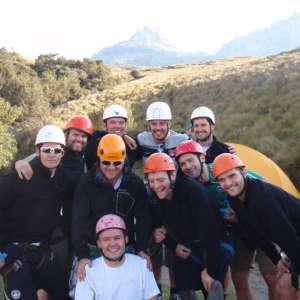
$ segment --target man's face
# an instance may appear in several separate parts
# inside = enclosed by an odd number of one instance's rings
[[[219,183],[222,189],[226,192],[232,197],[236,197],[238,195],[243,191],[244,187],[245,184],[244,179],[247,175],[245,168],[241,174],[241,170],[236,168],[223,173],[218,178]],[[245,192],[240,196],[243,198]]]
[[[169,128],[170,130],[171,123],[170,121],[162,120],[152,120],[148,122],[150,132],[151,132],[155,140],[160,142],[164,142],[167,135]]]
[[[180,156],[178,160],[179,164],[180,167],[184,174],[189,177],[193,179],[197,179],[200,177],[201,171],[201,166],[200,161],[197,155],[193,153],[188,153]]]
[[[197,140],[201,141],[205,141],[210,135],[212,131],[213,131],[215,127],[214,124],[210,124],[208,120],[205,118],[198,118],[193,120],[193,126],[194,132],[197,138]]]
[[[117,259],[122,255],[124,254],[125,250],[126,242],[128,238],[127,235],[125,239],[123,231],[121,229],[111,228],[112,229],[108,229],[101,232],[97,241],[98,246],[102,251],[105,256],[113,260]]]
[[[56,154],[52,151],[49,153],[45,153],[41,150],[38,148],[37,147],[36,152],[37,156],[39,157],[42,164],[42,165],[48,169],[49,169],[53,174],[60,163],[62,156],[63,158],[64,152]],[[41,146],[41,147],[46,148],[46,147],[55,148],[61,148],[62,150],[62,145],[57,143],[43,143]]]
[[[173,191],[170,186],[170,180],[168,176],[167,172],[163,171],[161,172],[149,173],[148,176],[148,180],[150,187],[155,193],[159,199],[164,200],[162,199],[172,200],[173,192]],[[172,172],[171,175],[171,180],[175,180],[176,176],[176,172]]]
[[[113,185],[117,182],[119,178],[121,173],[124,166],[125,160],[123,160],[121,164],[117,165],[115,165],[112,163],[109,164],[111,165],[105,165],[109,162],[103,162],[100,158],[100,168],[107,181]],[[117,161],[116,163],[118,163]]]
[[[80,152],[86,147],[88,139],[88,135],[85,133],[79,130],[74,129],[70,129],[69,132],[69,134],[65,133],[65,135],[67,139],[66,141],[67,143],[66,147],[70,148],[71,149],[76,153],[78,153]]]
[[[103,123],[103,129],[109,133],[110,134],[114,134],[118,135],[122,137],[125,133],[127,129],[127,123],[125,119],[124,118],[114,117],[115,118],[110,118],[106,120],[107,121]]]

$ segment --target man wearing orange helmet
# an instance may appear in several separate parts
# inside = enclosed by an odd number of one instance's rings
[[[86,266],[85,270],[87,274],[85,280],[77,283],[75,300],[121,299],[142,300],[157,300],[157,295],[159,291],[154,278],[153,273],[148,270],[146,261],[133,254],[125,253],[126,245],[128,238],[126,226],[122,218],[114,214],[108,214],[100,218],[96,225],[95,231],[97,240],[97,245],[102,252],[103,256],[92,261],[92,268]]]
[[[229,194],[229,201],[239,221],[259,246],[270,258],[278,267],[282,273],[278,280],[277,291],[281,299],[295,299],[300,297],[300,227],[299,219],[300,211],[300,203],[298,199],[275,186],[261,181],[249,178],[242,162],[238,157],[228,154],[222,154],[215,159],[212,170],[214,178],[218,180],[223,190]],[[283,250],[287,257],[281,258],[280,254],[273,249],[271,241],[275,243]],[[292,279],[287,286],[287,280]]]
[[[222,285],[229,265],[234,252],[232,245],[233,243],[233,236],[230,228],[224,221],[219,211],[219,208],[215,200],[207,190],[192,179],[185,177],[177,177],[175,165],[172,159],[167,155],[163,153],[154,153],[146,161],[144,173],[145,173],[151,189],[159,200],[157,204],[153,206],[154,214],[153,224],[155,229],[155,237],[157,242],[162,242],[177,255],[175,267],[176,284],[177,290],[182,300],[193,299],[197,299],[194,291],[203,288],[207,291],[210,299],[224,299]]]
[[[80,282],[86,276],[85,267],[86,263],[91,267],[90,252],[90,248],[97,249],[95,239],[93,239],[95,225],[101,216],[112,213],[116,214],[123,218],[128,231],[129,241],[127,244],[127,252],[134,252],[140,256],[147,259],[149,268],[151,268],[150,260],[147,254],[147,247],[151,232],[151,223],[146,190],[142,180],[137,176],[125,165],[126,153],[125,144],[120,136],[113,134],[108,134],[102,137],[98,146],[97,154],[99,158],[99,165],[95,165],[92,169],[83,175],[79,180],[76,187],[73,209],[72,222],[72,240],[75,248],[79,263],[77,269],[77,277]],[[76,280],[73,280],[73,285],[76,285]]]
[[[231,263],[231,268],[233,281],[236,291],[237,297],[239,300],[248,299],[254,299],[254,295],[249,280],[250,270],[253,266],[255,251],[256,249],[259,269],[268,286],[268,291],[270,300],[274,300],[277,299],[275,288],[278,277],[278,269],[265,254],[263,251],[256,247],[254,243],[244,236],[241,226],[232,225],[237,237],[235,247],[235,255]],[[195,141],[187,141],[182,143],[176,148],[175,157],[179,165],[178,175],[183,174],[197,181],[205,186],[215,198],[222,209],[219,210],[224,213],[228,208],[228,194],[221,187],[218,181],[213,178],[212,171],[212,164],[206,165],[205,162],[205,154],[200,144]],[[248,176],[261,180],[266,180],[263,177],[251,171],[247,170]],[[228,274],[228,282],[226,282],[224,294],[225,292],[226,294],[229,283],[230,276]],[[228,216],[224,215],[224,217],[227,221]]]

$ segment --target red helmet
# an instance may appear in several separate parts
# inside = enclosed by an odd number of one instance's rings
[[[68,130],[69,129],[74,129],[82,131],[88,134],[89,138],[90,138],[93,132],[93,125],[89,118],[85,116],[81,115],[76,115],[78,116],[75,116],[70,119],[69,120],[64,131]]]
[[[116,215],[112,214],[107,214],[100,218],[96,225],[95,231],[97,235],[106,229],[110,229],[115,228],[123,230],[126,232],[127,232],[126,226],[122,218]]]
[[[218,177],[218,176],[230,170],[237,168],[245,167],[245,166],[240,159],[236,156],[232,154],[228,153],[224,153],[218,156],[217,156],[213,162],[212,168],[213,176],[216,180]]]
[[[180,156],[187,153],[196,153],[203,154],[205,155],[204,151],[199,143],[195,141],[189,140],[183,142],[176,148],[175,153],[175,158],[177,162],[179,157]]]
[[[145,164],[144,170],[144,174],[146,174],[164,171],[176,171],[176,168],[174,163],[171,157],[164,153],[155,153],[151,155],[150,155],[147,160]]]

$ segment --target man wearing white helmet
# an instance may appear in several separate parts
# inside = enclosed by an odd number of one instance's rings
[[[191,124],[195,134],[197,142],[199,143],[206,154],[206,164],[212,163],[215,157],[223,153],[228,153],[232,152],[235,155],[236,149],[218,141],[213,134],[213,130],[215,129],[215,118],[214,114],[210,108],[202,106],[197,108],[192,112],[191,117]]]
[[[146,261],[135,255],[131,254],[125,253],[125,249],[128,238],[126,226],[122,218],[114,214],[108,214],[99,219],[95,229],[98,247],[102,250],[103,256],[92,261],[92,268],[86,267],[86,277],[84,281],[78,281],[76,289],[75,300],[121,299],[142,300],[157,300],[158,289],[152,272],[148,271]]]
[[[38,159],[30,163],[35,175],[29,180],[21,180],[15,170],[11,171],[0,183],[0,192],[1,196],[0,203],[0,238],[1,252],[9,254],[1,271],[5,284],[5,291],[6,299],[37,299],[37,289],[45,289],[55,299],[68,299],[68,278],[59,266],[51,249],[49,243],[53,231],[59,224],[62,208],[62,214],[66,211],[70,213],[70,208],[72,195],[69,182],[60,168],[60,162],[64,154],[65,138],[61,129],[53,125],[47,125],[40,130],[35,142]],[[69,229],[71,224],[65,224]]]
[[[126,144],[127,160],[131,168],[135,160],[134,156],[136,155],[131,150],[130,143],[134,141],[126,135],[127,125],[127,121],[128,117],[126,109],[120,105],[114,104],[109,106],[104,110],[103,117],[103,127],[104,131],[97,130],[94,132],[90,141],[88,144],[86,152],[86,161],[87,169],[90,170],[93,166],[99,162],[97,155],[97,149],[100,139],[107,134],[114,134],[118,135],[123,138]]]
[[[189,139],[187,135],[183,134],[178,134],[172,135],[170,131],[172,118],[170,107],[165,102],[154,102],[147,108],[146,120],[148,124],[149,131],[141,133],[137,136],[136,140],[138,147],[136,159],[142,158],[143,162],[143,166],[150,155],[154,153],[161,152],[168,154],[174,161],[175,155],[175,149],[180,143]],[[156,280],[160,290],[159,299],[163,299],[163,295],[161,286],[162,282],[162,265],[164,264],[169,270],[170,286],[170,300],[176,300],[180,299],[176,290],[174,265],[175,261],[175,257],[173,253],[167,249],[160,243],[155,243],[154,238],[150,243],[148,250],[153,264],[153,269]],[[163,256],[165,250],[166,252]]]

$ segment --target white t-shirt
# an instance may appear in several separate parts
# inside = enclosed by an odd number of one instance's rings
[[[122,266],[116,268],[112,268],[107,265],[102,257],[93,260],[91,269],[87,265],[85,268],[87,276],[84,281],[78,282],[77,283],[75,295],[75,300],[138,300],[149,299],[159,294],[159,290],[155,281],[153,273],[147,269],[147,261],[134,254],[125,254],[125,260]]]

